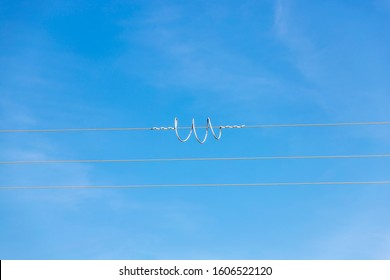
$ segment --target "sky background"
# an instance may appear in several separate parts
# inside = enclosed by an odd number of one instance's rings
[[[290,123],[309,123],[390,121],[390,0],[360,1],[261,0],[257,1],[2,1],[0,8],[0,129],[39,129],[52,128],[173,126],[174,117],[178,117],[181,125],[189,125],[193,117],[200,126],[209,116],[215,125]],[[214,188],[33,190],[0,190],[0,259],[390,259],[390,186],[356,186],[317,186]],[[227,157],[390,153],[390,131],[388,126],[354,127],[288,128],[225,130],[220,141],[210,140],[200,146],[194,139],[180,144],[172,131],[0,134],[0,160],[91,159],[161,158],[170,157]],[[390,159],[325,159],[319,160],[285,160],[241,162],[202,162],[71,164],[0,166],[0,186],[181,184],[198,183],[233,183],[389,180]]]

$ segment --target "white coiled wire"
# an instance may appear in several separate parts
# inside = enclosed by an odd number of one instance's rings
[[[208,135],[209,128],[213,136],[216,140],[220,140],[220,139],[222,135],[222,129],[229,128],[229,129],[234,128],[242,128],[245,126],[243,125],[223,126],[219,126],[219,129],[218,136],[215,132],[211,122],[210,117],[207,118],[206,123],[206,129],[204,137],[202,140],[199,137],[196,130],[195,120],[193,119],[192,118],[192,123],[190,129],[190,131],[186,138],[181,138],[178,131],[178,119],[179,118],[175,117],[173,130],[175,130],[175,133],[179,141],[184,142],[188,141],[192,134],[193,133],[196,139],[200,144],[204,144],[206,142]]]

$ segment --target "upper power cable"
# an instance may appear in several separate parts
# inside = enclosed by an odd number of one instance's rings
[[[331,123],[306,123],[284,124],[269,124],[247,125],[225,125],[215,126],[219,129],[218,134],[216,134],[209,118],[206,119],[206,126],[195,126],[195,121],[193,118],[191,126],[187,127],[178,127],[178,118],[174,118],[174,127],[169,126],[153,127],[148,128],[126,127],[95,128],[69,128],[47,129],[4,129],[0,130],[0,133],[48,133],[71,132],[116,131],[145,131],[149,130],[156,131],[161,131],[174,130],[179,141],[186,142],[193,133],[198,142],[202,144],[207,140],[209,128],[216,141],[221,138],[223,129],[238,129],[251,128],[256,129],[260,128],[291,127],[326,127],[347,126],[390,125],[390,122],[353,122]],[[190,129],[190,131],[186,138],[182,138],[177,131],[181,129]],[[199,139],[196,129],[198,128],[202,128],[206,129],[205,135],[203,139]]]
[[[166,188],[177,187],[181,188],[192,187],[278,187],[301,186],[323,186],[346,185],[390,185],[390,181],[328,181],[324,182],[281,182],[259,183],[236,183],[208,184],[161,184],[139,185],[95,185],[73,186],[72,185],[66,186],[6,186],[0,187],[0,190],[7,190],[30,189],[119,189],[142,188]]]

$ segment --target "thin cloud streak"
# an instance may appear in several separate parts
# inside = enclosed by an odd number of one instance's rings
[[[232,99],[248,99],[252,96],[261,95],[264,89],[268,90],[276,85],[275,77],[254,61],[234,52],[225,45],[219,39],[208,34],[199,34],[194,30],[192,35],[188,33],[188,29],[177,27],[186,15],[182,9],[175,7],[167,7],[158,12],[152,11],[146,14],[141,20],[123,23],[124,32],[122,36],[130,46],[135,42],[152,51],[157,58],[166,61],[168,67],[153,69],[143,65],[154,74],[147,77],[148,81],[152,81],[155,86],[161,88],[181,88],[192,91],[196,91],[198,96],[204,92],[208,94],[212,93]],[[132,61],[131,49],[129,53],[120,58],[127,65],[126,61]],[[138,27],[137,33],[132,32],[134,25]]]

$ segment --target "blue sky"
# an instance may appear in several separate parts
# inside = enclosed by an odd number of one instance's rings
[[[189,125],[193,117],[200,125],[209,115],[214,124],[313,123],[368,121],[389,121],[390,81],[390,2],[386,0],[366,1],[112,1],[0,1],[0,129],[26,129],[89,127],[139,127],[172,126],[174,117],[179,117],[181,125]],[[357,186],[324,186],[244,188],[203,188],[72,190],[15,190],[0,192],[0,259],[390,259],[390,186]],[[390,133],[386,126],[368,127],[288,128],[225,130],[221,141],[209,141],[202,146],[195,142],[180,143],[171,132],[99,132],[56,134],[0,134],[0,160],[161,158],[168,157],[220,157],[389,153]],[[389,180],[389,159],[334,159],[251,162],[206,162],[99,164],[68,164],[21,166],[0,166],[0,186],[226,183]]]

